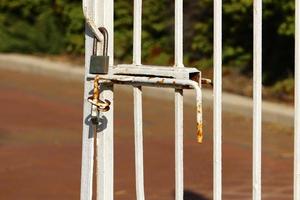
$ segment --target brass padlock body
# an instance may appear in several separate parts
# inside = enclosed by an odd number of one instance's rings
[[[107,74],[109,69],[109,56],[107,55],[108,47],[108,34],[107,30],[103,27],[100,27],[99,30],[103,35],[104,36],[103,49],[103,55],[97,55],[97,45],[98,41],[95,36],[94,38],[93,47],[93,54],[90,59],[90,71],[89,69],[90,74]]]

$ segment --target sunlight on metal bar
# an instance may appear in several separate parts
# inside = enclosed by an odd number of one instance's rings
[[[295,118],[294,125],[295,129],[294,134],[294,200],[300,200],[300,150],[299,152],[300,146],[300,4],[299,0],[296,0],[295,3]]]
[[[135,141],[135,159],[136,181],[136,196],[137,200],[145,200],[144,189],[144,166],[143,161],[144,163],[143,156],[143,127],[142,122],[143,124],[142,107],[142,86],[138,86],[133,88],[134,94],[134,119]],[[133,32],[134,36],[133,37],[133,64],[137,65],[141,65],[141,42],[142,20],[142,0],[134,0],[134,23]]]
[[[85,122],[86,118],[90,115],[91,109],[91,105],[88,101],[84,101],[83,110],[83,122],[82,145],[82,154],[81,177],[81,187],[80,200],[92,200],[92,190],[93,172],[93,168],[94,146],[93,144],[94,138],[92,137],[89,136],[93,134],[93,130],[91,126]],[[90,36],[92,31],[86,26],[85,33],[85,71],[85,81],[89,72],[89,67],[90,57],[92,53],[93,38]],[[87,100],[89,96],[89,91],[91,91],[93,87],[92,83],[86,80],[84,83],[84,99]],[[92,0],[83,1],[83,6],[86,7],[86,15],[92,16]]]
[[[144,190],[144,174],[143,153],[143,135],[142,114],[142,93],[141,86],[135,86],[134,89],[134,119],[135,139],[135,159],[136,179],[136,195],[138,200],[143,200],[145,199]]]
[[[93,37],[96,36],[101,42],[102,38],[94,29],[97,27],[103,26],[108,30],[109,35],[113,35],[113,1],[105,0],[98,1],[94,0],[83,0],[83,9],[87,24],[89,24],[86,29],[85,54],[85,64],[84,103],[83,132],[82,155],[81,193],[80,198],[82,200],[90,200],[92,199],[93,159],[94,148],[93,144],[94,138],[90,136],[93,135],[93,126],[85,121],[90,117],[91,107],[87,101],[89,94],[93,87],[93,83],[88,80],[90,63],[90,57],[92,53],[93,45]],[[98,155],[97,157],[99,162],[97,166],[97,186],[95,194],[97,194],[97,200],[102,199],[112,200],[113,198],[113,141],[113,85],[107,85],[102,87],[101,88],[101,98],[108,99],[111,103],[111,107],[110,111],[102,114],[107,120],[105,125],[106,129],[99,134],[97,132],[97,144],[99,148],[97,148]],[[109,40],[108,49],[110,57],[109,63],[111,67],[113,64],[113,37]],[[89,23],[93,23],[92,27]]]
[[[175,138],[175,173],[176,196],[175,200],[183,200],[183,188],[184,182],[183,167],[183,90],[181,89],[175,89]]]
[[[134,20],[133,35],[134,33],[133,40],[133,63],[136,65],[141,65],[141,40],[142,22],[142,0],[134,0]]]
[[[91,10],[91,7],[88,6],[87,0],[82,0],[82,5],[83,13],[85,20],[85,21],[89,28],[93,33],[97,39],[101,42],[103,42],[104,39],[102,34],[101,33],[98,29],[94,21],[90,15],[89,10]]]
[[[183,164],[183,89],[176,89],[175,92],[175,188],[175,200],[183,200],[184,175],[183,172],[184,165]],[[175,0],[175,67],[184,67],[183,62],[183,0]]]
[[[100,112],[100,118],[106,118],[107,120],[106,125],[105,123],[106,128],[97,134],[98,146],[98,155],[97,176],[97,200],[113,200],[114,196],[114,154],[113,131],[114,133],[113,122],[114,105],[113,98],[114,96],[113,85],[101,85],[101,91],[100,98],[109,100],[111,103],[109,112]],[[102,26],[106,28],[110,37],[108,45],[109,65],[111,67],[114,63],[114,57],[113,59],[114,52],[113,48],[114,44],[113,38],[114,32],[114,25],[113,21],[114,11],[114,2],[110,0],[95,0],[94,6],[95,12],[95,22],[98,27]]]
[[[213,130],[214,134],[214,148],[213,159],[214,161],[213,168],[214,166],[213,173],[214,180],[213,185],[213,200],[222,200],[222,0],[214,0],[214,92],[213,90],[214,96],[214,115],[213,120],[214,126]]]
[[[253,35],[253,189],[253,200],[261,200],[261,148],[262,138],[261,134],[262,112],[262,0],[254,0],[253,5],[253,22],[254,26]]]
[[[183,0],[175,0],[175,66],[177,67],[181,67],[185,66],[183,64]]]

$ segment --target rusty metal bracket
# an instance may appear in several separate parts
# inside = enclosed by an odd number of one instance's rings
[[[145,74],[152,70],[151,74],[155,74],[157,77],[150,75],[143,75],[143,71],[136,69],[132,69],[128,67],[130,70],[123,69],[116,69],[122,66],[117,66],[113,72],[118,74],[97,75],[100,84],[104,84],[110,82],[114,84],[119,84],[135,86],[165,87],[173,88],[190,89],[194,89],[196,93],[197,123],[197,141],[202,144],[203,138],[203,128],[202,105],[201,76],[200,71],[193,69],[183,68],[184,70],[174,70],[174,68],[167,67],[160,69],[157,67],[153,68],[149,67],[145,70]],[[126,73],[130,73],[126,75],[119,75],[122,70]],[[86,77],[90,80],[95,79],[93,75]],[[175,76],[182,77],[181,79],[175,77]],[[196,80],[190,80],[194,78]],[[174,77],[169,78],[173,75]],[[169,75],[166,77],[164,76]]]

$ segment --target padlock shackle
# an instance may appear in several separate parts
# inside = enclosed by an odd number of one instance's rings
[[[104,44],[103,55],[108,55],[108,45],[109,35],[107,29],[104,27],[99,27],[99,31],[103,34],[104,38]]]
[[[104,38],[103,43],[104,41],[103,48],[103,54],[104,56],[108,55],[108,40],[109,38],[107,29],[104,27],[99,27],[98,29],[102,34]],[[93,45],[93,55],[97,55],[97,43],[100,41],[95,37],[94,36]]]

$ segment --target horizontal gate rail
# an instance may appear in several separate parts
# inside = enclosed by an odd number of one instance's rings
[[[167,77],[183,79],[191,79],[195,76],[199,74],[199,70],[195,68],[185,67],[178,67],[147,65],[137,65],[119,64],[121,65],[113,66],[110,71],[110,74],[127,75],[137,75],[135,76],[142,75],[147,75],[155,77],[155,76],[160,77]]]

